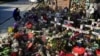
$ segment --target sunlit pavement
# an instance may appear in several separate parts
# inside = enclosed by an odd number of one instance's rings
[[[0,4],[0,23],[1,23],[7,19],[9,18],[11,19],[9,20],[4,23],[0,25],[0,34],[3,35],[2,33],[6,33],[8,31],[6,31],[8,27],[13,25],[14,21],[14,19],[12,17],[13,10],[17,7],[19,8],[21,12],[21,17],[27,10],[31,9],[31,8],[36,6],[38,4],[34,3],[34,4],[31,3],[27,0],[18,0],[20,1],[11,2],[3,4]],[[10,17],[11,17],[12,18],[10,18]]]

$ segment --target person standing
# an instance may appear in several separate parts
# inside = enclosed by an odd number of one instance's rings
[[[20,15],[20,11],[19,8],[16,8],[13,13],[13,17],[15,21],[20,21],[21,17]]]

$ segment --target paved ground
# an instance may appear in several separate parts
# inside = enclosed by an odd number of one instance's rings
[[[0,31],[2,33],[6,32],[6,30],[9,26],[12,26],[14,22],[13,18],[12,17],[13,10],[17,7],[21,10],[21,15],[26,12],[28,10],[31,9],[32,7],[35,7],[37,5],[36,3],[35,4],[30,3],[28,0],[20,0],[15,2],[9,2],[10,3],[0,4]],[[5,21],[6,19],[10,18],[10,20],[7,21],[8,21],[2,24],[1,24],[3,21]],[[10,17],[11,17],[11,18]]]

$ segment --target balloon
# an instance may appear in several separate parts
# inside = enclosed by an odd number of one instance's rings
[[[79,54],[80,55],[84,53],[85,51],[85,49],[86,48],[77,46],[75,47],[71,50],[75,53]]]

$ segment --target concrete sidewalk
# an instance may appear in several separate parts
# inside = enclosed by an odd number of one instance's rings
[[[7,31],[6,31],[8,27],[13,25],[14,22],[14,19],[12,18],[12,13],[13,13],[13,11],[17,7],[20,9],[21,12],[21,17],[27,10],[31,9],[32,7],[35,7],[37,4],[35,3],[35,4],[30,3],[28,0],[19,0],[19,1],[15,1],[15,2],[9,2],[10,3],[0,4],[0,23],[1,23],[9,18],[11,19],[0,25],[0,35],[1,33],[6,33]],[[11,18],[10,18],[11,17]]]

